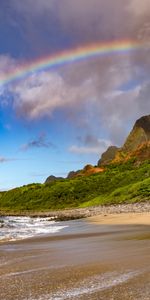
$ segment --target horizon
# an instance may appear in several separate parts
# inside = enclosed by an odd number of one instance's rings
[[[35,7],[33,0],[27,0],[21,4],[19,0],[2,1],[0,16],[0,35],[2,43],[0,50],[0,128],[1,138],[0,163],[0,190],[6,190],[35,182],[43,183],[49,175],[65,177],[72,170],[77,170],[89,163],[95,165],[104,151],[111,145],[121,146],[137,119],[150,113],[150,81],[149,77],[150,63],[149,59],[150,51],[150,4],[148,0],[136,0],[126,1],[110,0],[106,1],[102,0],[62,0],[60,4],[57,0],[38,0]],[[97,45],[94,49],[91,45]]]

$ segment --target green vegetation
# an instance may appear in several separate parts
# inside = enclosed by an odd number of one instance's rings
[[[66,179],[47,184],[32,184],[11,190],[0,194],[0,210],[3,211],[13,212],[28,211],[44,211],[68,208],[83,207],[94,205],[103,205],[125,203],[132,203],[134,202],[150,200],[150,160],[143,163],[137,166],[133,159],[123,164],[114,164],[107,166],[107,170],[105,172],[92,175],[91,176],[77,177],[73,179]]]

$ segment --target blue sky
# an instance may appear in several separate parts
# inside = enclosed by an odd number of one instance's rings
[[[44,182],[47,176],[52,174],[56,176],[66,176],[69,171],[80,169],[87,163],[96,164],[101,154],[110,145],[121,145],[136,119],[142,115],[150,113],[150,73],[149,51],[150,33],[150,4],[148,0],[136,0],[127,1],[119,0],[36,0],[36,6],[34,0],[21,1],[17,0],[2,0],[0,4],[0,132],[1,139],[0,156],[0,190],[7,189],[33,182]],[[23,79],[6,85],[2,84],[1,79],[6,78],[12,71],[17,69],[23,63],[31,62],[41,57],[88,44],[100,42],[130,39],[144,44],[143,50],[129,52],[123,55],[119,55],[93,58],[48,70],[36,71]]]

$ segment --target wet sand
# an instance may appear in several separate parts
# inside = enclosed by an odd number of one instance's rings
[[[127,215],[125,215],[126,221],[117,223],[117,217],[113,216],[106,216],[94,217],[84,220],[71,221],[67,222],[68,228],[65,228],[59,233],[14,242],[0,243],[0,300],[48,300],[79,299],[83,300],[87,299],[96,300],[100,299],[109,300],[150,300],[150,226],[148,221],[145,223],[138,221],[130,223],[131,215],[127,221]],[[117,215],[118,219],[123,216]]]

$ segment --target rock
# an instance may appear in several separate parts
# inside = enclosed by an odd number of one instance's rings
[[[132,158],[135,158],[136,162],[136,163],[140,162],[144,160],[150,159],[150,115],[148,115],[142,117],[136,121],[134,126],[126,140],[124,144],[121,148],[118,148],[114,146],[109,147],[106,152],[102,154],[101,158],[98,162],[98,166],[102,166],[107,165],[112,162],[113,163],[120,162],[124,162]]]
[[[115,157],[117,152],[118,152],[119,148],[115,146],[111,146],[106,150],[107,151],[103,153],[100,160],[98,162],[98,166],[106,165],[110,163]]]
[[[49,184],[54,182],[57,181],[64,179],[65,178],[60,177],[56,177],[52,175],[50,176],[46,179],[45,184]]]
[[[78,176],[80,172],[79,170],[77,171],[73,171],[69,172],[68,176],[67,174],[67,179],[72,179]]]
[[[115,162],[128,160],[131,158],[135,158],[136,162],[140,162],[144,160],[150,159],[150,115],[146,116],[144,116],[139,119],[136,121],[134,126],[126,140],[122,148],[116,153]]]
[[[67,179],[72,179],[77,177],[88,176],[93,174],[100,173],[104,172],[105,169],[102,167],[93,166],[89,164],[87,165],[81,170],[75,171],[77,172],[73,171],[72,171],[68,174]]]
[[[93,169],[93,166],[91,164],[87,164],[84,168],[83,170],[86,172],[87,172]]]
[[[132,130],[126,140],[125,143],[121,149],[122,151],[126,152],[130,152],[135,150],[140,146],[143,144],[148,142],[149,140],[150,142],[150,115],[146,116],[144,116],[137,120]]]

